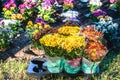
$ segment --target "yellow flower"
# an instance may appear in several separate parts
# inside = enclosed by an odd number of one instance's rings
[[[57,47],[65,49],[68,53],[75,49],[82,48],[80,47],[85,47],[86,44],[85,39],[83,36],[67,36],[61,35],[57,33],[53,33],[55,34],[49,34],[44,36],[39,40],[41,44],[46,45],[44,46],[56,47],[57,45]]]
[[[77,35],[79,33],[80,29],[80,28],[76,26],[77,27],[67,26],[66,27],[62,27],[58,29],[58,33],[68,35]]]
[[[32,34],[34,35],[39,32],[39,30],[35,30]]]
[[[11,19],[16,20],[16,14],[12,14],[11,17]]]
[[[36,24],[35,23],[33,27],[35,28],[38,28],[38,25]]]
[[[6,10],[5,13],[5,15],[12,15],[12,12],[8,10]]]
[[[23,14],[16,14],[17,19],[19,19],[19,20],[23,18],[22,15]]]
[[[41,23],[37,23],[38,26],[41,26]]]
[[[96,56],[95,53],[91,53],[91,56],[94,57]]]
[[[6,11],[8,9],[4,8],[3,7],[3,11]]]
[[[50,25],[46,24],[45,23],[44,28],[50,28]]]
[[[27,25],[28,24],[29,25],[33,25],[33,22],[32,21],[28,21]]]

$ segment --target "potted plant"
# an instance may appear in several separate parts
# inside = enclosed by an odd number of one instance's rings
[[[95,29],[91,27],[88,27],[84,28],[82,32],[83,32],[83,33],[87,39],[87,43],[86,48],[83,55],[82,62],[82,71],[87,74],[91,74],[99,72],[99,64],[104,57],[106,56],[107,52],[107,47],[101,42],[100,38],[101,38],[103,34],[102,33],[95,30],[93,30]]]
[[[96,10],[101,7],[102,3],[100,0],[90,0],[89,3],[90,10],[91,12],[95,10]]]
[[[4,52],[9,46],[11,40],[13,36],[13,32],[9,26],[0,25],[0,51]]]
[[[82,54],[83,49],[85,46],[85,38],[83,36],[79,36],[79,33],[80,29],[77,25],[76,27],[74,26],[75,27],[69,26],[64,27],[66,26],[59,28],[57,33],[49,34],[48,34],[44,36],[39,40],[40,42],[40,44],[42,44],[45,50],[46,54],[47,55],[53,58],[55,58],[54,61],[54,65],[52,68],[52,63],[48,58],[48,63],[47,67],[50,72],[54,73],[58,73],[62,71],[64,66],[65,71],[69,73],[75,74],[76,73],[80,70],[80,64],[81,58],[80,58]],[[73,72],[69,71],[70,69],[74,69],[75,71],[76,72],[72,71]],[[76,60],[77,64],[76,66],[74,62],[75,62]],[[57,61],[58,56],[59,58]],[[69,66],[69,70],[68,67],[68,65]],[[76,68],[77,70],[77,71],[75,70]],[[65,66],[64,64],[65,61]],[[63,58],[64,56],[64,60]]]
[[[102,32],[104,34],[103,37],[105,39],[108,41],[108,47],[114,46],[114,41],[117,38],[117,35],[118,35],[118,24],[114,22],[113,22],[112,17],[109,16],[98,16],[99,21],[95,24],[96,26],[95,26],[95,30],[99,31],[99,32]],[[110,45],[112,45],[110,46]],[[110,44],[109,44],[110,43]],[[112,44],[111,44],[112,43]]]
[[[44,28],[46,28],[51,27],[47,24],[41,22],[43,21],[38,21],[38,20],[37,18],[35,23],[31,22],[33,21],[28,21],[26,28],[27,34],[28,32],[29,38],[30,38],[32,43],[30,47],[30,50],[36,54],[42,57],[43,56],[45,52],[44,51],[39,44],[38,41],[35,40],[34,37],[38,32]]]

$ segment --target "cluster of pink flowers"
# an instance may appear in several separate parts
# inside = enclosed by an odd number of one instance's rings
[[[30,9],[35,5],[35,2],[32,2],[32,0],[26,0],[23,4],[19,5],[20,13],[24,13],[25,12],[25,8]]]
[[[12,7],[16,8],[16,3],[15,5],[14,0],[9,0],[4,4],[4,8],[10,9],[8,8]]]
[[[74,0],[63,0],[64,3],[68,4],[72,4]]]
[[[110,0],[110,3],[119,2],[120,2],[120,0]]]

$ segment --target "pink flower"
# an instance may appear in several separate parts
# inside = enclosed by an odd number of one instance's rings
[[[12,4],[12,7],[16,8],[16,4]]]
[[[5,4],[4,7],[8,9],[9,9],[10,5],[11,4]]]
[[[11,4],[14,4],[14,0],[9,0],[10,5]]]
[[[32,8],[32,5],[29,4],[25,7],[28,9]]]
[[[26,2],[31,2],[33,0],[26,0]]]
[[[31,4],[30,5],[34,6],[35,4],[35,2],[31,2]]]
[[[114,0],[110,0],[110,3],[114,3],[116,1]]]
[[[25,9],[20,9],[20,13],[24,13],[25,11]]]
[[[20,4],[22,5],[19,5],[19,9],[23,9],[24,8],[24,4]]]

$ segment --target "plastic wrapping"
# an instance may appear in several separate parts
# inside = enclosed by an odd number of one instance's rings
[[[79,72],[81,68],[81,58],[76,58],[78,59],[68,60],[63,60],[65,61],[64,68],[65,71],[70,74],[75,74]]]
[[[88,60],[85,58],[83,58],[82,61],[81,69],[84,73],[89,74],[99,73],[99,66],[100,62],[92,62]]]
[[[54,57],[46,56],[47,60],[47,65],[48,71],[50,71],[52,73],[59,73],[63,71],[64,59],[60,57]]]

